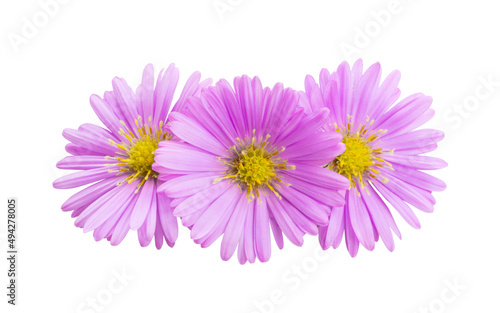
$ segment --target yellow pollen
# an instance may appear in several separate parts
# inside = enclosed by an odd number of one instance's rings
[[[350,122],[344,127],[338,128],[336,125],[336,131],[343,135],[342,142],[346,145],[346,150],[327,165],[328,168],[344,176],[349,179],[351,187],[355,187],[358,185],[363,189],[367,181],[380,177],[382,181],[386,181],[386,178],[381,176],[380,171],[376,168],[386,167],[392,170],[391,164],[383,159],[383,153],[390,153],[389,150],[374,147],[378,142],[379,134],[385,132],[385,130],[369,131],[369,127],[366,125],[361,126],[358,130],[354,130]],[[367,121],[370,126],[373,122],[368,117]]]
[[[268,181],[270,178],[275,176],[275,169],[266,150],[259,148],[253,147],[253,145],[242,151],[240,156],[235,161],[235,175],[237,178],[248,186],[260,186],[264,182]]]
[[[373,159],[372,150],[365,139],[359,136],[350,136],[348,135],[343,138],[342,142],[345,144],[346,148],[345,152],[334,159],[331,165],[336,172],[348,178],[352,182],[353,177],[358,177],[364,173],[368,168],[374,164]]]
[[[154,162],[155,152],[158,147],[159,142],[166,140],[170,140],[171,136],[163,130],[163,123],[161,122],[155,127],[151,127],[151,118],[148,119],[148,123],[144,125],[141,115],[135,121],[135,132],[127,128],[125,122],[121,122],[125,129],[119,129],[123,140],[119,143],[110,140],[111,144],[123,150],[117,157],[108,157],[119,161],[111,165],[120,165],[118,172],[127,173],[127,176],[120,184],[126,181],[130,183],[139,178],[142,179],[136,190],[137,193],[142,185],[150,178],[156,178],[159,174],[151,168]]]
[[[158,141],[143,137],[136,142],[130,149],[128,153],[128,158],[125,162],[129,169],[135,172],[140,176],[145,177],[149,173],[153,173],[152,166],[154,162],[154,154],[158,146]]]
[[[279,169],[294,169],[295,167],[287,164],[287,160],[282,160],[278,155],[285,149],[278,150],[275,148],[269,148],[268,144],[269,134],[265,139],[256,137],[254,129],[252,137],[248,144],[237,137],[238,144],[232,147],[230,151],[232,155],[228,156],[220,157],[221,162],[227,165],[226,175],[214,181],[216,183],[223,179],[230,179],[239,185],[242,190],[246,190],[249,200],[261,195],[264,187],[266,191],[272,191],[281,200],[281,196],[275,187],[281,187],[281,184],[285,185],[279,177]]]

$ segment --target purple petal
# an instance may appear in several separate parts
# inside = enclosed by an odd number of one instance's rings
[[[132,207],[133,201],[131,201],[129,205],[125,210],[119,221],[117,223],[111,236],[110,241],[111,245],[115,246],[120,244],[123,240],[127,234],[130,229],[129,224],[130,226],[130,219],[132,211]]]
[[[72,155],[97,155],[102,156],[102,154],[94,150],[91,150],[72,143],[68,143],[65,147],[65,150]]]
[[[148,64],[144,69],[142,77],[142,82],[138,89],[138,94],[140,101],[140,106],[137,108],[142,117],[146,120],[154,116],[154,69],[152,64]]]
[[[275,239],[275,241],[279,249],[283,249],[284,245],[283,234],[280,228],[276,222],[274,218],[270,218],[270,222],[273,233],[273,235]]]
[[[403,155],[396,153],[392,154],[385,154],[383,158],[391,163],[395,163],[412,168],[424,170],[434,170],[443,168],[447,166],[447,163],[441,159],[433,157],[416,155],[412,156],[408,155]]]
[[[351,257],[355,257],[357,255],[359,248],[359,241],[356,235],[352,226],[351,221],[349,214],[349,210],[345,210],[344,220],[345,226],[345,239],[347,248]]]
[[[172,110],[174,112],[181,112],[185,109],[186,103],[187,98],[191,96],[195,96],[196,94],[199,90],[199,84],[201,76],[202,75],[198,72],[193,72],[189,78],[188,79],[183,88],[178,100]]]
[[[112,236],[117,224],[122,218],[124,216],[124,212],[130,208],[133,208],[138,198],[137,194],[133,194],[128,205],[122,205],[119,210],[118,210],[100,226],[94,230],[94,237],[96,241],[102,240],[103,238],[107,238]]]
[[[296,168],[295,170],[287,171],[287,176],[293,177],[305,182],[309,182],[311,184],[333,190],[344,190],[349,188],[349,180],[343,176],[336,173],[331,170],[321,167],[315,166],[311,166],[304,164],[297,164]]]
[[[210,204],[233,186],[232,184],[224,181],[222,181],[188,198],[177,206],[174,211],[174,216],[181,217],[189,215],[201,209],[208,207]]]
[[[330,188],[321,187],[310,182],[292,177],[286,173],[282,176],[284,176],[284,181],[291,184],[290,189],[297,190],[313,199],[326,205],[333,206],[341,206],[345,203],[345,199],[341,196],[335,191]]]
[[[269,222],[269,214],[266,199],[263,199],[262,204],[256,204],[255,207],[254,221],[255,233],[255,240],[256,252],[258,259],[262,262],[266,262],[270,259],[271,251],[270,227]]]
[[[343,233],[344,229],[343,225],[344,213],[344,207],[333,207],[332,210],[328,226],[324,227],[320,227],[320,235],[323,230],[324,236],[320,242],[323,249],[325,250],[333,246],[334,242],[337,237]]]
[[[161,121],[165,121],[171,105],[174,93],[176,89],[178,83],[179,75],[179,71],[174,64],[171,64],[164,73],[160,73],[157,80],[154,94],[155,104],[153,123],[157,124]]]
[[[303,246],[303,238],[304,232],[299,229],[294,223],[290,216],[286,212],[283,206],[290,206],[289,202],[279,199],[273,195],[267,196],[268,206],[272,213],[277,223],[287,238],[294,244],[298,246]]]
[[[104,179],[112,177],[117,174],[109,171],[110,170],[116,169],[116,167],[109,167],[104,167],[82,171],[69,174],[59,178],[53,183],[53,187],[57,189],[66,189],[78,187]]]
[[[388,189],[405,201],[412,205],[418,209],[428,213],[433,212],[433,202],[430,198],[431,194],[430,192],[413,186],[406,183],[398,179],[393,176],[390,176],[388,172],[383,172],[388,179],[385,185]]]
[[[156,229],[157,219],[157,198],[153,196],[151,205],[151,209],[149,209],[147,216],[143,224],[138,230],[138,238],[141,246],[144,247],[148,246],[152,240]],[[133,211],[132,214],[133,216]]]
[[[254,226],[254,217],[255,207],[258,201],[254,200],[250,202],[250,206],[247,210],[247,214],[245,220],[244,230],[242,238],[244,239],[242,245],[244,249],[244,253],[246,260],[250,263],[254,263],[256,258],[255,248],[254,244],[255,242],[254,237],[255,239]]]
[[[386,187],[385,187],[383,183],[379,183],[378,181],[372,181],[373,184],[381,194],[398,212],[408,224],[414,228],[418,229],[422,228],[421,227],[420,223],[417,217],[408,205],[399,197],[391,191]]]
[[[441,180],[426,173],[407,167],[393,164],[394,172],[392,172],[394,176],[401,180],[406,182],[419,188],[431,191],[444,191],[446,188],[446,184]]]
[[[415,149],[413,148],[424,147],[436,143],[440,141],[444,138],[444,133],[441,131],[430,129],[422,129],[408,133],[407,133],[381,141],[380,147],[389,149],[394,148],[398,153],[400,150]]]
[[[400,95],[400,89],[399,91],[398,86],[401,76],[399,71],[396,70],[390,73],[378,89],[377,93],[374,97],[374,105],[369,106],[366,112],[366,115],[374,119],[378,119],[380,115],[386,111],[391,105],[393,105]]]
[[[70,156],[66,157],[57,163],[56,167],[60,169],[78,170],[82,170],[98,168],[103,167],[107,164],[111,164],[116,162],[116,160],[103,157],[104,156],[94,156],[84,155],[82,156]]]
[[[280,190],[280,194],[302,213],[317,224],[320,225],[325,225],[328,221],[330,210],[328,207],[317,202],[297,190],[291,190],[291,188],[283,188]]]
[[[219,161],[215,155],[206,153],[188,144],[170,141],[163,141],[155,154],[155,162],[164,167],[170,169],[183,172],[195,172],[199,171],[216,172],[224,172],[226,167],[223,163]]]
[[[184,175],[170,179],[161,185],[158,190],[160,192],[164,192],[167,196],[176,198],[183,197],[187,197],[197,193],[213,185],[216,178],[220,178],[221,174],[220,173],[206,172],[201,173],[197,173],[186,175]]]
[[[117,186],[116,185],[122,178],[116,177],[114,178],[110,178],[103,180],[84,189],[71,196],[70,198],[63,203],[62,208],[63,211],[71,211],[82,207],[86,207],[106,193]]]
[[[87,232],[93,230],[99,226],[118,211],[124,206],[127,207],[131,200],[138,183],[133,181],[132,183],[128,184],[123,187],[115,194],[100,206],[93,210],[89,207],[88,211],[93,213],[89,217],[84,226],[84,232]]]
[[[281,158],[289,160],[291,163],[302,162],[314,165],[322,166],[332,161],[337,156],[341,154],[345,151],[345,145],[339,142],[343,138],[339,133],[331,132],[324,132],[320,133],[316,133],[309,136],[305,139],[285,148],[285,151],[280,154]]]
[[[305,117],[302,122],[296,130],[285,138],[281,139],[276,142],[277,145],[287,147],[291,145],[307,138],[312,134],[321,128],[324,124],[329,114],[329,109],[324,108],[318,111],[317,111],[312,114]]]
[[[156,206],[153,207],[153,198],[156,198],[156,191],[155,180],[151,179],[148,179],[141,188],[139,196],[135,206],[131,215],[131,222],[130,227],[132,230],[136,230],[140,228],[143,224],[148,214],[152,210],[156,210]]]
[[[348,208],[350,219],[351,224],[354,231],[361,244],[368,250],[373,250],[375,245],[374,239],[371,219],[369,214],[360,196],[357,195],[357,189],[351,189],[347,194],[347,201],[346,207]]]
[[[163,232],[168,243],[173,243],[177,240],[178,234],[178,227],[177,218],[173,214],[173,209],[170,205],[170,199],[160,194],[157,194],[157,200],[158,214],[159,218]]]
[[[114,156],[118,149],[110,144],[107,138],[97,136],[81,131],[70,129],[65,129],[63,132],[63,137],[75,144],[87,149],[95,152],[104,156],[109,155]]]
[[[230,259],[236,249],[239,241],[242,236],[244,228],[245,218],[251,202],[249,202],[245,193],[242,193],[238,202],[226,227],[226,229],[222,240],[220,253],[222,259],[226,261]]]
[[[372,101],[374,94],[376,94],[380,79],[381,70],[379,63],[375,63],[367,69],[365,73],[362,76],[354,91],[350,115],[354,117],[353,124],[354,129],[357,129],[357,127],[364,123],[367,117],[366,113],[369,106],[373,106]]]
[[[191,231],[191,239],[198,239],[204,236],[210,232],[217,224],[223,214],[228,210],[234,210],[240,192],[234,189],[232,189],[225,192],[210,205],[194,225]]]
[[[225,147],[202,126],[187,116],[179,113],[173,112],[170,116],[171,123],[170,126],[170,130],[178,137],[182,140],[204,150],[216,155],[221,156],[225,155],[227,152]]]
[[[385,203],[379,196],[376,191],[372,188],[370,184],[366,184],[365,189],[361,191],[362,198],[372,218],[373,223],[377,232],[386,246],[388,250],[392,252],[394,249],[394,241],[392,236],[391,227],[394,227],[395,231],[400,235],[399,231]]]
[[[112,131],[115,135],[119,134],[120,128],[121,126],[119,122],[119,118],[114,112],[112,106],[100,97],[96,95],[92,95],[90,98],[90,102],[93,109],[96,114],[106,127]]]
[[[115,95],[118,108],[124,116],[125,120],[124,122],[128,123],[128,128],[134,132],[136,136],[140,136],[139,135],[136,130],[135,125],[135,121],[138,117],[139,114],[137,110],[137,98],[133,91],[129,86],[124,79],[116,77],[112,82],[114,95]]]

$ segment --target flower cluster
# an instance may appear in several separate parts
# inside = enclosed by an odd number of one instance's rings
[[[349,252],[354,258],[360,245],[371,251],[380,237],[390,252],[394,249],[393,233],[401,237],[389,207],[397,211],[413,228],[421,227],[412,207],[425,212],[432,212],[435,201],[431,192],[446,189],[444,182],[424,172],[445,167],[445,161],[422,154],[435,150],[444,133],[419,127],[432,118],[431,98],[422,94],[415,94],[399,101],[399,72],[393,72],[380,84],[381,70],[378,62],[364,71],[360,59],[351,68],[343,62],[335,72],[321,71],[318,84],[311,75],[306,77],[304,92],[286,88],[280,83],[271,87],[263,87],[258,77],[236,77],[232,84],[223,79],[213,85],[210,79],[201,81],[197,71],[188,79],[175,105],[171,106],[180,73],[174,65],[161,72],[155,82],[152,65],[145,68],[140,86],[134,92],[122,78],[114,78],[112,91],[90,97],[92,107],[106,128],[90,124],[64,130],[63,135],[70,142],[65,148],[70,155],[56,164],[60,169],[79,170],[54,181],[54,188],[63,189],[91,185],[77,192],[62,205],[63,211],[72,211],[76,226],[93,232],[95,240],[108,239],[113,246],[119,244],[130,230],[137,230],[140,246],[147,246],[154,239],[159,250],[164,241],[172,248],[177,238],[178,220],[188,228],[195,243],[207,248],[222,236],[220,253],[223,260],[228,260],[236,253],[240,263],[270,260],[272,236],[280,250],[284,245],[284,236],[297,247],[303,244],[305,234],[318,236],[322,248],[338,247],[344,237]]]

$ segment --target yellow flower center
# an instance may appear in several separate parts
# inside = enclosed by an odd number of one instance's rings
[[[357,135],[348,135],[343,138],[342,142],[345,144],[346,148],[345,152],[334,159],[332,163],[333,169],[340,174],[352,181],[352,177],[358,177],[361,179],[362,175],[370,166],[374,164],[373,159],[372,150],[365,139]]]
[[[335,123],[336,131],[343,135],[342,142],[346,145],[346,150],[327,165],[328,168],[344,176],[349,179],[351,187],[356,187],[357,183],[364,189],[365,180],[369,180],[378,176],[383,181],[387,181],[387,178],[381,176],[379,168],[386,167],[392,170],[392,165],[381,157],[383,153],[392,153],[392,150],[388,150],[375,147],[380,133],[384,133],[386,130],[369,131],[365,125],[353,131],[350,121],[346,127],[338,127]],[[366,119],[369,125],[373,124],[373,120]]]
[[[126,182],[130,183],[139,178],[142,179],[136,190],[136,193],[144,183],[150,178],[156,178],[159,174],[151,168],[154,162],[155,152],[158,147],[159,142],[166,140],[170,140],[172,136],[163,130],[163,124],[162,120],[157,126],[151,126],[151,116],[147,123],[143,123],[141,115],[135,121],[136,127],[134,132],[128,129],[125,123],[121,122],[125,129],[120,129],[120,134],[124,138],[119,144],[110,139],[111,144],[119,148],[124,151],[119,153],[116,157],[107,157],[118,161],[117,163],[108,165],[120,165],[118,172],[127,172],[131,174],[120,183]]]
[[[269,134],[264,140],[257,140],[254,129],[250,143],[246,143],[237,138],[238,144],[232,147],[230,151],[232,155],[218,158],[227,166],[226,175],[214,181],[216,183],[223,179],[230,179],[241,187],[247,193],[249,200],[255,198],[255,196],[260,197],[260,190],[266,187],[281,200],[281,196],[273,186],[277,187],[281,187],[280,182],[286,186],[290,184],[285,184],[279,177],[278,169],[295,169],[295,166],[286,164],[288,162],[278,157],[279,153],[284,152],[284,147],[280,150],[268,147]]]
[[[132,146],[128,152],[128,158],[122,161],[127,163],[127,167],[132,171],[138,173],[138,176],[145,177],[152,174],[154,177],[158,176],[156,172],[152,170],[152,165],[154,161],[155,152],[158,147],[158,143],[159,141],[155,138],[147,137],[140,139]]]
[[[234,160],[233,172],[235,172],[235,176],[242,182],[248,186],[258,186],[276,176],[275,170],[275,166],[273,166],[273,162],[266,150],[252,145],[246,149],[241,151],[240,155]]]

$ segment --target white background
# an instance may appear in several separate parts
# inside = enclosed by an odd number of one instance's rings
[[[113,271],[126,271],[132,278],[101,307],[102,312],[260,312],[287,312],[382,312],[386,313],[441,312],[499,312],[500,275],[498,182],[499,148],[498,130],[500,87],[496,86],[487,96],[480,79],[500,80],[499,8],[494,1],[460,1],[402,0],[393,8],[388,0],[345,1],[233,0],[232,10],[219,15],[212,0],[184,1],[66,1],[33,36],[17,47],[8,39],[16,34],[20,37],[23,25],[43,10],[37,0],[2,1],[0,7],[0,118],[1,160],[0,195],[2,214],[1,312],[78,312],[79,307],[95,312],[85,305],[87,298],[106,296],[109,283],[115,283]],[[317,76],[322,66],[333,70],[345,58],[351,62],[362,56],[366,66],[380,60],[385,76],[394,69],[402,71],[402,97],[420,91],[433,97],[436,117],[426,126],[445,130],[446,138],[434,154],[446,160],[450,166],[433,174],[448,182],[448,190],[436,195],[437,203],[433,214],[417,213],[423,228],[415,231],[396,216],[403,237],[392,254],[379,241],[374,252],[361,251],[353,260],[343,246],[326,257],[316,258],[317,238],[308,237],[302,249],[286,243],[283,251],[275,249],[268,263],[240,266],[236,258],[224,263],[219,257],[219,242],[204,250],[190,241],[188,231],[182,227],[175,249],[140,248],[135,232],[130,233],[120,246],[112,247],[105,241],[95,243],[92,236],[75,227],[69,213],[63,213],[59,207],[74,191],[52,189],[52,181],[63,174],[54,164],[66,155],[61,131],[66,127],[76,128],[83,123],[100,123],[88,103],[88,96],[110,90],[113,76],[123,77],[136,89],[146,63],[152,62],[157,70],[175,61],[181,72],[181,84],[195,69],[216,80],[244,74],[259,75],[267,86],[281,80],[286,86],[302,89],[305,74]],[[19,306],[5,310],[5,210],[7,196],[16,196],[19,202]],[[466,101],[473,104],[477,87],[482,91],[478,104],[462,116],[452,112]],[[354,55],[345,55],[341,48],[342,43],[356,47],[355,37],[370,33]],[[380,26],[373,14],[389,8],[393,11]],[[300,278],[291,272],[294,266],[310,272]],[[454,292],[447,286],[455,282],[466,288]],[[277,300],[270,293],[283,294]]]

